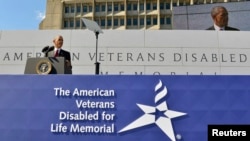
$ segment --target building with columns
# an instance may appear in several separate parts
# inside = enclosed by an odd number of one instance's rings
[[[173,23],[174,23],[173,15],[173,11],[175,8],[184,7],[195,5],[195,6],[202,5],[214,4],[219,3],[223,4],[235,2],[241,2],[241,0],[47,0],[46,13],[46,18],[39,24],[39,29],[82,29],[86,28],[81,18],[85,18],[96,21],[99,26],[103,29],[119,29],[123,30],[128,29],[152,29],[156,30],[165,29],[169,30],[174,29]],[[199,9],[195,8],[199,11]]]

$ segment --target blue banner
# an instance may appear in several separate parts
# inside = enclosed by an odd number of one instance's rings
[[[0,78],[0,141],[84,141],[156,141],[176,141],[180,140],[191,141],[204,141],[208,140],[208,125],[246,125],[250,124],[250,76],[141,76],[126,76],[122,75],[116,76],[58,75],[2,75]],[[224,131],[220,133],[213,129],[214,136],[224,135]]]

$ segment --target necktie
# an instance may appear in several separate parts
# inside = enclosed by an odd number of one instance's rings
[[[56,52],[54,56],[54,57],[58,57],[59,55],[59,50],[56,50]]]

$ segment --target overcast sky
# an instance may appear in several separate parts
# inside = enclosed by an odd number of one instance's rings
[[[44,18],[46,7],[46,0],[0,0],[0,30],[38,30],[39,28],[39,24],[42,20]]]

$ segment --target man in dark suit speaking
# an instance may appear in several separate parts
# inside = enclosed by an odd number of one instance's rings
[[[239,29],[232,27],[228,26],[228,12],[226,8],[222,6],[215,6],[217,7],[213,7],[211,11],[211,16],[213,20],[214,24],[214,25],[208,28],[207,30],[214,30],[219,31],[228,30],[235,31],[239,31]]]
[[[54,46],[50,47],[47,47],[43,49],[43,52],[45,52],[45,56],[48,57],[64,57],[65,59],[65,73],[68,74],[72,74],[72,72],[71,57],[70,52],[67,51],[62,49],[63,43],[63,37],[60,35],[56,36],[53,40]]]

